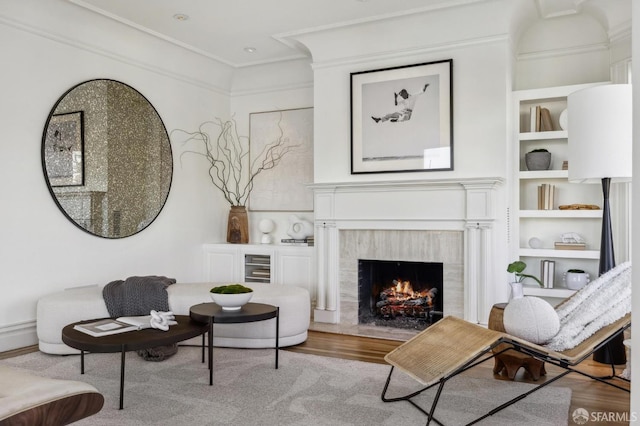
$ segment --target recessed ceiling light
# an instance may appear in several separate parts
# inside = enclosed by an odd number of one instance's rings
[[[246,47],[245,46],[244,51],[248,53],[252,53],[256,52],[257,49],[254,47]]]
[[[174,15],[173,14],[173,18],[179,21],[185,21],[189,19],[189,16],[185,14],[181,14],[179,13]]]

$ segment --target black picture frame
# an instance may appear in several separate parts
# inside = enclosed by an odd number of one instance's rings
[[[351,174],[404,172],[453,171],[453,59],[350,73],[351,101]]]
[[[84,186],[84,121],[83,110],[68,113],[52,115],[47,128],[43,149],[46,172],[50,183],[52,187],[71,186]]]

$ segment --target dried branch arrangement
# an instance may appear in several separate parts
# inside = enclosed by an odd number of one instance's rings
[[[249,164],[249,138],[239,136],[235,119],[223,121],[217,117],[215,120],[202,123],[196,131],[190,132],[179,129],[171,131],[187,135],[182,144],[199,146],[199,148],[183,151],[181,155],[194,154],[204,157],[209,164],[208,174],[214,186],[222,192],[227,202],[232,206],[245,206],[248,198],[253,188],[256,177],[262,172],[275,168],[286,154],[299,146],[290,143],[289,139],[284,137],[284,132],[279,120],[278,125],[279,133],[275,140],[264,146],[261,152]],[[217,134],[215,138],[210,137],[210,128],[217,128]]]

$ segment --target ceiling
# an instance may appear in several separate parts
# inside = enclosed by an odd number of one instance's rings
[[[231,66],[240,67],[307,57],[309,53],[302,46],[287,42],[287,36],[325,28],[332,28],[420,12],[460,6],[493,0],[179,0],[66,0],[75,4]],[[630,4],[628,0],[522,0],[534,2],[540,18],[551,18],[579,12],[583,8],[607,9],[611,4],[624,3]],[[612,14],[604,13],[604,21]],[[254,52],[248,52],[247,48],[254,48]]]

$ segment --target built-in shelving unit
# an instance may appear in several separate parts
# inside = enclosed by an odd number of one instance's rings
[[[238,244],[216,243],[214,244],[204,244],[203,249],[204,263],[203,272],[205,280],[215,283],[244,282],[249,283],[261,283],[277,285],[287,285],[305,288],[313,295],[316,280],[315,253],[314,246],[295,246],[256,244]]]
[[[514,256],[528,264],[526,272],[541,277],[541,261],[548,260],[555,262],[554,288],[525,286],[525,294],[551,298],[566,298],[575,292],[566,288],[563,281],[564,273],[569,269],[582,269],[593,277],[597,276],[602,210],[577,210],[559,209],[560,205],[582,204],[603,205],[600,185],[578,184],[568,182],[568,170],[562,166],[567,160],[568,131],[560,126],[560,117],[567,108],[567,98],[570,93],[601,83],[517,91],[513,93],[515,127],[513,157],[514,194],[511,208],[516,214],[512,216],[511,238]],[[551,153],[551,165],[549,170],[529,171],[526,166],[525,153],[543,148]],[[560,241],[562,233],[575,232],[586,240],[585,250],[562,250],[554,248],[554,243]],[[538,105],[549,110],[553,130],[539,131],[532,127],[531,113]],[[551,209],[543,210],[538,207],[538,187],[543,184],[553,185],[555,190],[554,202]],[[532,238],[537,238],[536,249],[529,246]]]
[[[245,282],[264,282],[269,283],[271,280],[271,255],[244,254],[244,258]]]

